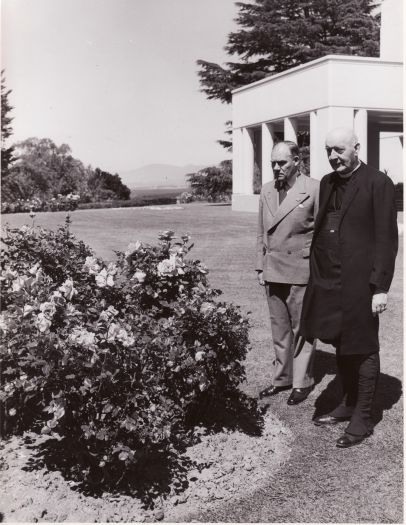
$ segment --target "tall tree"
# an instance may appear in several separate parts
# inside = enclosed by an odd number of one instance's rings
[[[57,145],[49,138],[39,138],[33,137],[14,144],[17,158],[2,186],[2,201],[12,202],[18,199],[29,199],[34,197],[47,201],[59,194],[66,195],[73,193],[78,193],[83,201],[93,201],[109,199],[129,199],[131,190],[123,184],[119,175],[113,175],[98,168],[94,170],[89,166],[85,167],[81,161],[73,157],[70,147],[66,144]]]
[[[10,166],[14,160],[13,155],[14,146],[7,147],[6,144],[7,140],[12,134],[12,128],[11,123],[13,119],[10,115],[10,113],[13,108],[9,102],[8,97],[12,90],[7,90],[5,82],[5,74],[3,69],[1,72],[1,168],[2,178],[6,177],[9,171]]]
[[[231,197],[232,189],[232,160],[224,160],[217,166],[206,167],[196,173],[187,174],[188,182],[190,185],[192,192],[195,196],[211,200],[211,201],[226,200]]]
[[[231,90],[261,79],[268,75],[276,73],[329,54],[339,54],[369,56],[379,56],[379,16],[372,14],[376,4],[371,0],[255,0],[251,2],[237,2],[239,12],[236,21],[240,29],[229,34],[227,44],[225,48],[230,56],[239,56],[239,61],[226,63],[224,67],[204,60],[198,60],[200,81],[202,90],[209,99],[217,99],[227,103],[231,102]]]
[[[68,145],[64,144],[58,146],[49,138],[40,139],[33,137],[15,144],[15,151],[18,158],[11,169],[8,178],[8,184],[3,188],[7,192],[14,193],[14,198],[29,198],[35,196],[45,200],[58,194],[66,194],[74,192],[83,193],[87,188],[86,170],[81,161],[74,158]],[[20,189],[20,195],[15,194],[16,188]]]
[[[92,175],[89,177],[88,186],[91,193],[96,200],[104,200],[111,199],[128,200],[130,197],[131,191],[121,180],[120,176],[117,174],[114,175],[108,172],[96,168]]]

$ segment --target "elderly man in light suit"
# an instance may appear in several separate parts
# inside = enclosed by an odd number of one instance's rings
[[[314,349],[312,342],[306,342],[299,334],[300,319],[303,297],[309,277],[309,254],[318,206],[318,198],[319,182],[300,173],[299,164],[299,150],[297,145],[290,141],[276,143],[272,151],[271,160],[275,180],[263,185],[260,197],[257,239],[257,270],[259,284],[265,287],[271,322],[272,336],[275,354],[272,385],[260,393],[260,398],[274,395],[294,386],[288,400],[288,405],[296,405],[306,399],[314,385],[313,368]]]

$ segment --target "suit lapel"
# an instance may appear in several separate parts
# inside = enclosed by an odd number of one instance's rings
[[[273,220],[270,226],[272,228],[291,212],[295,208],[309,196],[306,190],[306,186],[305,175],[300,175],[293,186],[288,192],[283,202],[277,209],[274,215]]]
[[[264,195],[265,201],[272,216],[274,216],[277,210],[278,193],[276,189],[275,189],[273,185],[270,185],[268,190],[266,191]]]

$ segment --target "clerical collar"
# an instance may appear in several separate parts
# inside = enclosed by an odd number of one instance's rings
[[[345,175],[347,176],[342,176],[336,172],[335,172],[338,179],[345,180],[349,180],[353,175],[359,168],[361,165],[361,161],[358,161],[358,163],[356,167],[348,174]]]

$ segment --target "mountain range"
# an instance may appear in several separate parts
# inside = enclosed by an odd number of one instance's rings
[[[119,173],[123,183],[131,189],[142,188],[183,188],[187,187],[186,174],[194,173],[207,166],[192,165],[178,166],[163,164],[150,164],[137,169]]]

